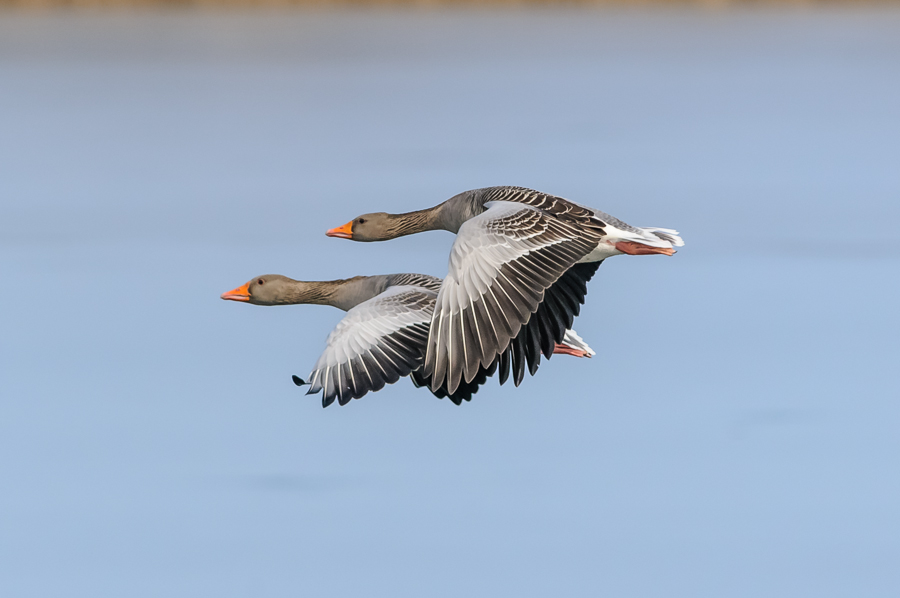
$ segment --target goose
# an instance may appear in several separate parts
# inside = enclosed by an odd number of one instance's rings
[[[432,385],[422,370],[427,340],[435,303],[442,280],[433,276],[408,273],[374,276],[359,276],[342,280],[306,282],[275,274],[258,276],[243,285],[221,295],[222,299],[265,306],[299,304],[321,304],[333,306],[347,312],[327,338],[326,347],[306,381],[296,376],[291,377],[298,386],[309,385],[308,394],[322,393],[323,408],[336,401],[341,405],[396,382],[402,377],[410,376],[415,386],[428,388],[438,398],[447,397],[457,405],[470,400],[481,384],[501,366],[501,384],[505,381],[511,367],[521,381],[517,368],[524,368],[522,355],[511,348],[466,383],[458,385],[451,393],[442,385]],[[567,330],[561,342],[554,347],[554,352],[579,357],[592,357],[595,353],[575,331]]]
[[[673,255],[684,243],[676,230],[652,227],[637,228],[598,210],[556,196],[523,187],[501,186],[470,190],[457,195],[432,208],[402,214],[368,213],[326,232],[328,236],[365,242],[382,241],[426,231],[447,230],[457,235],[450,252],[449,270],[439,290],[429,332],[423,371],[433,388],[444,388],[450,393],[473,380],[480,370],[504,354],[510,345],[523,344],[531,371],[535,370],[542,354],[548,359],[579,312],[587,291],[586,285],[606,258],[618,255]]]

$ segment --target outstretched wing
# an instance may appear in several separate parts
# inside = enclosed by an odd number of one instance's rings
[[[506,349],[543,302],[545,293],[567,271],[596,247],[602,235],[602,230],[585,227],[563,220],[530,205],[505,201],[485,203],[486,211],[462,224],[451,252],[449,271],[439,292],[428,341],[424,373],[431,381],[432,389],[444,387],[452,394],[462,382],[471,382],[482,368],[490,366]]]
[[[378,391],[387,384],[392,384],[422,366],[436,295],[434,291],[418,286],[403,285],[393,287],[349,310],[328,337],[325,350],[318,360],[309,378],[310,388],[307,395],[323,391],[323,406],[327,407],[336,399],[342,405],[371,391]]]
[[[510,344],[508,350],[501,354],[499,364],[499,379],[501,385],[506,381],[511,371],[516,387],[523,381],[526,365],[532,377],[537,372],[542,354],[549,359],[557,343],[566,343],[568,333],[585,300],[587,292],[587,285],[603,261],[576,264],[562,275],[545,293],[543,301],[516,338]]]

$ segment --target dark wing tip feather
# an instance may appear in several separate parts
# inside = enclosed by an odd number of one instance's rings
[[[564,273],[562,277],[545,292],[544,300],[511,344],[513,351],[513,361],[514,381],[517,387],[524,378],[524,370],[520,364],[523,357],[532,377],[537,372],[542,354],[549,359],[554,344],[562,342],[566,329],[571,327],[575,317],[578,313],[587,293],[587,284],[596,272],[602,261],[576,264]]]
[[[508,346],[506,350],[502,352],[498,359],[499,379],[500,385],[503,385],[508,379],[510,371],[510,357],[512,349]]]
[[[525,344],[524,340],[525,334],[519,334],[509,345],[514,348],[511,354],[513,358],[512,365],[514,386],[518,387],[524,378],[525,362]]]
[[[474,379],[468,382],[461,380],[458,386],[454,391],[450,392],[447,381],[438,388],[432,389],[431,384],[432,378],[421,368],[413,372],[410,376],[415,386],[420,387],[425,387],[435,396],[440,399],[449,398],[454,404],[459,405],[464,401],[471,401],[473,395],[477,393],[479,389],[497,370],[499,361],[499,356],[493,363],[486,367],[480,367],[477,374]]]

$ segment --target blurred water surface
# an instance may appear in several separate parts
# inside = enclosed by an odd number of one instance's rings
[[[898,400],[900,233],[900,10],[600,11],[574,10],[201,13],[0,13],[0,377],[0,591],[7,596],[896,596],[900,585],[900,404]],[[615,258],[601,267],[576,328],[599,353],[593,361],[556,358],[518,389],[490,384],[462,408],[401,383],[349,405],[325,409],[290,383],[290,373],[307,374],[341,312],[320,306],[261,308],[220,301],[218,295],[258,274],[274,272],[311,280],[400,271],[444,274],[452,235],[436,232],[368,246],[324,237],[324,231],[368,210],[406,211],[436,204],[461,190],[496,184],[528,185],[601,208],[635,225],[678,227],[688,244],[676,257]]]

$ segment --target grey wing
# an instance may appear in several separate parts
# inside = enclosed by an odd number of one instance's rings
[[[429,275],[413,273],[405,273],[403,274],[394,274],[389,276],[390,286],[394,286],[409,285],[421,287],[436,292],[438,292],[442,283],[442,279]]]
[[[507,201],[521,203],[537,208],[559,219],[577,224],[583,227],[595,230],[602,236],[609,234],[612,229],[617,236],[633,237],[635,241],[657,246],[660,241],[667,243],[674,247],[684,246],[683,241],[676,230],[652,227],[648,228],[635,227],[611,215],[592,207],[582,205],[574,201],[523,187],[503,186],[482,189],[483,202],[494,201]]]
[[[329,335],[325,350],[317,361],[309,378],[310,386],[308,394],[323,392],[323,406],[328,406],[336,399],[342,405],[371,391],[376,391],[421,367],[424,358],[429,328],[436,297],[436,292],[422,287],[405,285],[392,287],[375,297],[352,308]]]
[[[439,292],[429,335],[424,374],[430,378],[433,389],[445,386],[451,394],[462,381],[470,382],[481,368],[490,366],[507,348],[544,301],[545,292],[581,259],[589,254],[599,242],[600,233],[563,221],[532,206],[503,201],[486,203],[486,211],[462,224],[451,252],[449,272]]]
[[[574,223],[580,226],[594,229],[599,236],[604,234],[604,226],[612,220],[628,229],[638,230],[598,210],[582,205],[570,200],[531,189],[511,186],[484,188],[484,202],[505,201],[520,203],[536,208],[561,220]]]

